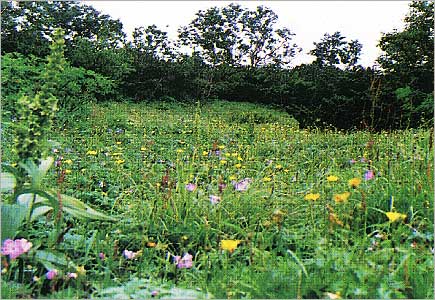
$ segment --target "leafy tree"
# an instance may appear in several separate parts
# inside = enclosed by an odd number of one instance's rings
[[[279,17],[270,9],[259,5],[255,11],[245,10],[241,18],[243,29],[239,49],[241,53],[240,55],[243,61],[247,61],[250,66],[255,67],[271,65],[282,66],[287,66],[298,51],[302,50],[295,44],[290,43],[294,35],[288,28],[273,29]]]
[[[433,29],[434,25],[434,3],[431,1],[412,1],[409,6],[409,11],[404,20],[405,26],[403,31],[394,30],[394,32],[383,34],[378,45],[384,52],[378,59],[379,64],[384,72],[385,76],[382,100],[385,108],[384,115],[390,115],[396,127],[402,125],[411,126],[416,126],[419,122],[421,118],[428,120],[433,119],[433,100],[434,44],[434,33]],[[403,124],[403,117],[408,121]]]
[[[315,63],[321,66],[327,65],[330,66],[336,66],[343,65],[349,68],[357,64],[360,54],[362,46],[357,40],[346,41],[344,36],[338,31],[331,35],[327,33],[324,34],[324,38],[318,43],[314,42],[315,48],[308,53],[316,57]]]
[[[84,38],[99,45],[99,49],[104,49],[122,46],[125,40],[125,34],[122,30],[122,23],[118,20],[113,20],[107,15],[103,15],[90,6],[84,5],[78,1],[35,1],[31,2],[25,1],[20,1],[16,2],[2,2],[2,26],[6,25],[7,30],[2,33],[2,53],[17,51],[24,54],[33,54],[39,56],[43,56],[47,55],[49,51],[50,35],[54,28],[63,28],[65,32],[66,56],[74,46],[78,38]]]
[[[192,47],[197,54],[208,64],[215,66],[226,64],[233,66],[248,65],[254,67],[263,66],[272,64],[287,65],[296,52],[296,45],[291,43],[291,40],[294,35],[288,28],[274,29],[278,17],[271,9],[258,6],[256,11],[247,10],[236,4],[231,4],[223,8],[214,7],[204,11],[199,11],[196,15],[196,17],[190,24],[179,29],[179,37],[182,45],[186,45]]]

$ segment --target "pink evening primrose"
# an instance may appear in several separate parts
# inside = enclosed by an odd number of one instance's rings
[[[46,278],[50,280],[54,279],[58,274],[58,271],[55,269],[51,269],[53,270],[49,270],[46,274]]]
[[[222,199],[218,196],[212,195],[210,197],[210,201],[212,204],[216,204],[220,202],[221,200]]]
[[[138,252],[128,251],[130,250],[125,249],[123,252],[123,256],[127,259],[134,259],[138,254]]]
[[[235,189],[235,190],[240,191],[245,191],[249,188],[249,184],[253,181],[251,180],[253,179],[247,178],[244,179],[238,182],[233,181],[232,183]]]
[[[187,183],[185,187],[187,191],[192,192],[196,190],[197,186],[193,183]]]
[[[191,268],[193,265],[192,258],[194,257],[188,253],[184,253],[186,254],[182,258],[179,256],[174,256],[174,263],[176,263],[178,269],[179,268]]]
[[[370,180],[374,178],[374,174],[373,170],[368,170],[364,175],[364,179],[366,180]]]
[[[9,255],[10,259],[15,259],[21,255],[22,254],[27,252],[31,249],[32,245],[32,243],[27,241],[27,240],[23,238],[21,239],[13,240],[9,239],[5,240],[1,249],[2,256],[3,255]]]

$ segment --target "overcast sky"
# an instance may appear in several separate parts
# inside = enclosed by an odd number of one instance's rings
[[[135,27],[155,25],[160,29],[167,32],[170,38],[176,39],[178,27],[188,24],[192,21],[196,12],[215,6],[222,7],[232,3],[237,3],[244,7],[252,10],[261,5],[271,8],[278,16],[278,27],[288,27],[295,35],[294,40],[303,50],[293,61],[294,65],[311,62],[314,58],[306,53],[313,48],[313,42],[319,42],[325,33],[331,34],[339,30],[348,40],[357,39],[363,46],[359,63],[365,66],[371,66],[381,52],[376,46],[381,36],[381,32],[387,33],[396,28],[400,30],[404,27],[403,20],[408,10],[409,1],[218,1],[214,1],[83,1],[88,5],[92,6],[99,11],[110,16],[114,19],[120,19],[124,26],[124,32],[130,36]]]

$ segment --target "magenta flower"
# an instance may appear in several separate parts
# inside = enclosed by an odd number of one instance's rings
[[[245,191],[249,188],[249,184],[253,181],[251,180],[253,179],[247,178],[244,179],[238,182],[232,181],[233,187],[234,185],[235,190],[240,191]]]
[[[356,162],[356,160],[352,159],[350,160],[349,161],[350,164],[355,164]]]
[[[58,271],[55,269],[51,269],[53,270],[49,270],[46,274],[46,278],[50,280],[54,279],[54,276],[55,278],[58,274]]]
[[[191,268],[193,265],[192,258],[194,257],[188,253],[184,253],[186,254],[182,258],[179,256],[174,256],[174,262],[177,266],[177,268]]]
[[[22,254],[27,252],[31,249],[32,245],[32,243],[27,241],[26,239],[20,239],[14,240],[16,241],[9,239],[5,240],[1,249],[2,256],[3,255],[9,255],[10,259],[15,259],[21,255]]]
[[[105,254],[102,252],[99,253],[99,257],[101,260],[105,260]]]
[[[185,187],[187,191],[192,192],[196,190],[197,186],[193,183],[187,183]]]
[[[374,174],[373,170],[368,170],[364,175],[364,179],[366,180],[370,180],[374,178]]]
[[[221,201],[221,197],[213,195],[210,196],[210,201],[212,204],[216,204],[220,202]]]

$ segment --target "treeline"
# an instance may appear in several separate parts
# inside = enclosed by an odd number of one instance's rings
[[[302,126],[333,126],[345,129],[357,128],[374,130],[426,126],[433,121],[433,99],[434,33],[433,1],[413,1],[405,18],[405,30],[382,34],[378,45],[384,52],[378,59],[376,67],[365,68],[357,63],[363,46],[356,40],[347,40],[340,32],[326,33],[321,41],[315,42],[310,52],[316,59],[312,63],[292,67],[291,62],[295,55],[302,50],[293,41],[294,33],[287,28],[277,28],[278,16],[268,8],[260,6],[255,10],[248,10],[237,4],[232,4],[222,8],[214,7],[196,13],[192,21],[178,30],[178,40],[169,40],[167,33],[153,25],[134,29],[132,41],[128,41],[121,22],[99,12],[93,8],[78,2],[21,2],[2,2],[1,21],[3,108],[13,113],[14,101],[21,92],[36,91],[41,84],[39,76],[45,57],[49,54],[50,37],[54,29],[60,27],[65,31],[65,56],[68,63],[57,95],[66,113],[79,109],[88,102],[110,100],[130,101],[159,100],[189,101],[217,99],[255,102],[278,105],[298,120]]]

